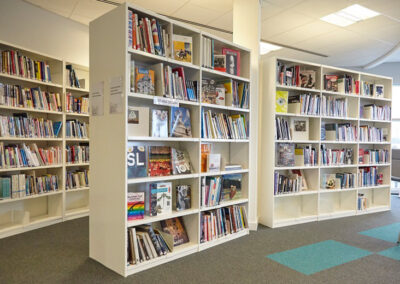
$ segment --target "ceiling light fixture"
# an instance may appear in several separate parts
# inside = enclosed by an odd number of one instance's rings
[[[281,46],[276,45],[261,41],[260,42],[260,54],[263,55],[268,53],[272,51],[278,50],[282,48]]]
[[[320,18],[323,21],[343,27],[348,26],[357,22],[371,18],[381,14],[377,12],[357,4],[355,4],[336,12]]]

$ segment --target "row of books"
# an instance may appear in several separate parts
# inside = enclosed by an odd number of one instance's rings
[[[292,139],[290,125],[288,120],[284,118],[278,117],[276,117],[275,120],[275,129],[276,131],[275,136],[276,140],[290,140]]]
[[[75,71],[75,70],[71,64],[67,64],[66,67],[66,82],[68,86],[72,87],[81,88],[80,83],[80,81]]]
[[[324,90],[329,91],[344,93],[351,94],[359,94],[360,85],[360,81],[356,80],[350,75],[345,74],[343,75],[327,74],[325,75],[324,76]]]
[[[274,172],[274,195],[286,194],[291,193],[301,192],[303,190],[307,190],[308,188],[307,182],[306,178],[304,174],[301,170],[293,170],[287,175],[283,174],[277,171]]]
[[[62,124],[62,122],[33,117],[25,113],[18,113],[11,116],[6,116],[0,115],[0,137],[9,137],[32,138],[57,138],[59,134]]]
[[[359,149],[359,164],[368,164],[385,163],[389,163],[390,161],[390,154],[389,150],[381,149]]]
[[[65,184],[66,190],[71,189],[75,189],[89,186],[89,170],[85,169],[86,170],[81,170],[67,171],[66,173],[66,177]]]
[[[377,167],[362,167],[364,168],[359,168],[358,173],[358,186],[361,187],[366,187],[371,186],[382,185],[383,183],[383,173],[379,173]]]
[[[65,111],[70,113],[89,114],[89,97],[87,96],[83,96],[78,98],[73,96],[71,93],[66,93],[66,100]]]
[[[332,141],[357,141],[357,127],[349,123],[322,123],[321,132],[321,140]]]
[[[390,121],[391,119],[391,109],[390,105],[378,106],[374,104],[369,104],[371,105],[365,105],[360,107],[360,117],[367,119],[379,120],[383,120]]]
[[[58,176],[49,174],[45,175],[36,177],[35,175],[25,174],[15,174],[13,175],[0,177],[0,199],[19,198],[45,193],[52,191],[57,191],[59,188]]]
[[[286,64],[282,62],[278,61],[277,63],[276,72],[277,76],[276,80],[279,85],[294,86],[305,88],[315,89],[316,77],[316,70],[307,70],[303,67],[299,65],[290,66],[286,66]]]
[[[47,82],[51,82],[51,77],[50,66],[44,61],[38,61],[21,54],[19,51],[11,50],[6,50],[1,52],[0,62],[1,72],[26,78],[38,80]]]
[[[77,163],[88,163],[89,161],[89,145],[66,145],[66,150],[65,148],[66,156],[66,163],[76,164]]]
[[[46,148],[38,148],[36,144],[27,145],[24,143],[21,145],[6,145],[2,142],[0,142],[0,168],[6,169],[7,168],[32,167],[46,166],[53,165],[60,165],[62,162],[62,154],[60,146],[53,146]]]
[[[240,82],[231,79],[219,81],[212,79],[202,79],[202,102],[204,103],[213,104],[232,107],[248,109],[249,105],[249,87],[248,83]]]
[[[222,161],[220,153],[213,153],[213,144],[211,143],[202,143],[201,146],[201,172],[217,172],[221,171],[221,161]],[[242,165],[240,164],[225,164],[223,170],[226,171],[242,170]]]
[[[361,81],[361,94],[362,96],[375,97],[384,97],[384,85],[378,84],[373,83],[365,81]]]
[[[214,240],[218,239],[227,235],[236,233],[249,227],[248,226],[246,208],[243,206],[238,206],[234,205],[234,206],[225,207],[210,211],[202,212],[200,218],[200,230],[201,228],[200,242],[203,243]]]
[[[34,109],[41,110],[61,112],[62,110],[61,98],[59,93],[53,93],[42,91],[39,87],[35,88],[23,88],[19,85],[13,85],[0,83],[0,105],[3,105],[13,107]]]
[[[305,145],[296,145],[294,153],[295,155],[295,165],[298,166],[314,166],[318,164],[318,149],[317,149],[310,144],[310,145],[303,146]]]
[[[128,178],[133,178],[151,176],[165,176],[183,174],[188,174],[192,173],[193,169],[187,152],[167,146],[139,146],[134,144],[134,142],[128,142],[127,156]]]
[[[228,115],[224,113],[214,113],[210,110],[206,111],[202,110],[202,138],[217,139],[248,139],[248,126],[244,115],[234,114],[236,115]]]
[[[351,148],[335,149],[327,148],[325,144],[321,144],[321,164],[325,166],[349,165],[353,164],[354,156],[353,149]]]
[[[366,142],[381,142],[386,141],[387,131],[388,133],[387,128],[379,128],[371,126],[365,125],[363,125],[359,127],[359,141]]]
[[[333,174],[322,174],[321,177],[321,188],[324,189],[345,189],[354,188],[356,184],[357,173],[335,173]]]
[[[67,138],[76,138],[83,139],[88,138],[88,125],[84,122],[79,121],[79,120],[74,119],[72,120],[66,120],[65,131],[67,132],[65,133]]]
[[[147,17],[142,17],[135,13],[130,10],[128,12],[128,46],[134,49],[144,51],[153,54],[163,56],[168,56],[170,50],[169,37],[169,33],[160,21],[155,19],[150,19]]]
[[[321,98],[317,95],[305,94],[300,95],[290,96],[288,99],[288,112],[290,113],[306,115],[319,115],[320,111]],[[284,91],[276,91],[279,92],[286,92]]]
[[[164,96],[176,99],[196,102],[197,100],[198,86],[198,82],[196,81],[187,80],[185,76],[185,72],[183,67],[179,67],[173,68],[170,66],[164,66],[164,88],[165,92],[163,92]]]
[[[338,99],[331,96],[322,96],[321,110],[321,114],[322,116],[343,117],[347,117],[348,115],[348,99],[346,98]]]
[[[362,193],[358,193],[357,206],[357,210],[364,210],[368,208],[369,207],[368,204],[368,198]]]
[[[206,207],[215,206],[220,204],[220,202],[233,200],[241,198],[242,194],[241,189],[242,174],[227,174],[222,176],[214,177],[203,177],[201,181],[201,201],[200,203],[202,208]]]

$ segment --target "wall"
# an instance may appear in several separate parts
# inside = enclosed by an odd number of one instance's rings
[[[25,47],[33,50],[64,59],[71,62],[87,66],[89,63],[89,27],[45,10],[20,0],[0,0],[0,40]]]

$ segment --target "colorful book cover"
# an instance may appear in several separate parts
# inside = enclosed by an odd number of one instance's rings
[[[226,48],[222,48],[222,54],[226,56],[226,73],[233,75],[240,76],[240,51],[238,50],[234,50]]]
[[[164,110],[153,109],[152,112],[152,137],[168,137],[168,111]]]
[[[186,151],[182,151],[174,148],[171,149],[172,163],[172,167],[173,173],[174,175],[183,174],[190,174],[192,171],[192,165],[191,165],[188,153]]]
[[[186,210],[191,208],[191,186],[189,185],[180,185],[176,186],[176,210],[179,211]]]
[[[211,153],[212,149],[212,144],[201,144],[201,172],[207,172],[208,159],[208,155]]]
[[[226,72],[226,55],[220,55],[216,54],[215,56],[214,54],[214,70],[217,70],[222,72]]]
[[[155,74],[154,70],[142,67],[136,67],[135,70],[135,82],[136,92],[144,94],[155,95]]]
[[[315,89],[316,75],[316,71],[314,70],[302,70],[299,75],[300,77],[300,87],[307,88]]]
[[[288,91],[276,91],[276,107],[275,109],[277,113],[287,113],[288,105],[288,98],[289,94]]]
[[[160,222],[162,229],[164,232],[172,235],[174,240],[174,247],[189,242],[189,240],[183,221],[184,220],[180,217],[176,218],[174,218],[165,220],[161,220]]]
[[[242,174],[228,174],[222,176],[222,181],[223,179],[222,185],[223,191],[222,196],[222,200],[227,201],[241,198],[241,188]]]
[[[145,195],[144,192],[128,192],[127,197],[127,213],[128,221],[143,219],[144,217],[145,204],[144,203],[145,199]]]
[[[170,123],[171,131],[170,129],[171,137],[192,137],[191,124],[190,112],[188,108],[180,107],[171,107],[171,118]]]
[[[134,142],[128,142],[127,157],[127,165],[128,179],[130,178],[145,177],[147,176],[147,160],[146,162],[147,155],[146,150],[146,146],[136,146],[135,147]]]
[[[150,216],[155,216],[165,214],[170,214],[172,211],[172,182],[160,182],[158,183],[154,183],[150,184],[147,194],[148,205],[146,209],[146,213]]]
[[[167,146],[149,146],[149,155],[148,159],[149,167],[149,176],[167,176],[171,175],[172,166],[171,165],[171,148]]]
[[[192,37],[187,36],[175,35],[174,33],[173,38],[173,45],[174,59],[177,60],[185,62],[192,63]]]

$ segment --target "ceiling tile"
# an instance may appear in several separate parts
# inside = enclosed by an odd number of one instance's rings
[[[71,14],[75,6],[79,0],[25,0],[25,1],[40,7],[47,10],[63,16],[68,18]]]
[[[292,7],[304,1],[305,0],[262,0],[263,3],[267,3],[271,4],[276,5],[284,9],[287,9]]]
[[[172,15],[172,16],[197,23],[206,24],[214,20],[223,15],[223,13],[198,6],[191,3],[187,3],[175,12]]]
[[[377,30],[381,30],[383,28],[394,25],[399,24],[398,22],[387,17],[382,15],[362,21],[355,23],[344,28],[355,32],[359,32],[369,34],[367,33],[373,32]]]
[[[170,0],[166,1],[154,0],[129,0],[127,1],[131,3],[152,11],[162,14],[167,15],[171,15],[180,8],[188,2],[190,0]]]
[[[82,17],[86,17],[92,19],[92,20],[102,15],[115,8],[115,6],[97,1],[95,0],[79,0],[73,11],[72,15]]]
[[[200,7],[217,11],[225,13],[231,11],[233,8],[233,0],[190,0],[190,3]]]
[[[360,0],[362,1],[357,1],[359,5],[360,4],[368,8],[376,11],[388,16],[396,18],[398,20],[400,20],[400,1],[396,0]]]
[[[278,14],[279,13],[284,11],[284,8],[267,2],[263,2],[261,6],[261,20],[263,21]]]
[[[230,11],[228,12],[222,16],[208,23],[208,25],[222,29],[229,30],[227,31],[232,31],[233,29],[233,11]]]
[[[308,0],[302,2],[298,4],[294,7],[292,9],[297,12],[306,15],[315,19],[318,19],[329,14],[336,12],[353,4],[346,0],[334,0],[334,5],[332,5],[332,2],[317,0]]]
[[[70,18],[70,19],[86,25],[89,25],[90,21],[91,21],[95,19],[91,17],[87,17],[76,15],[73,14]]]

